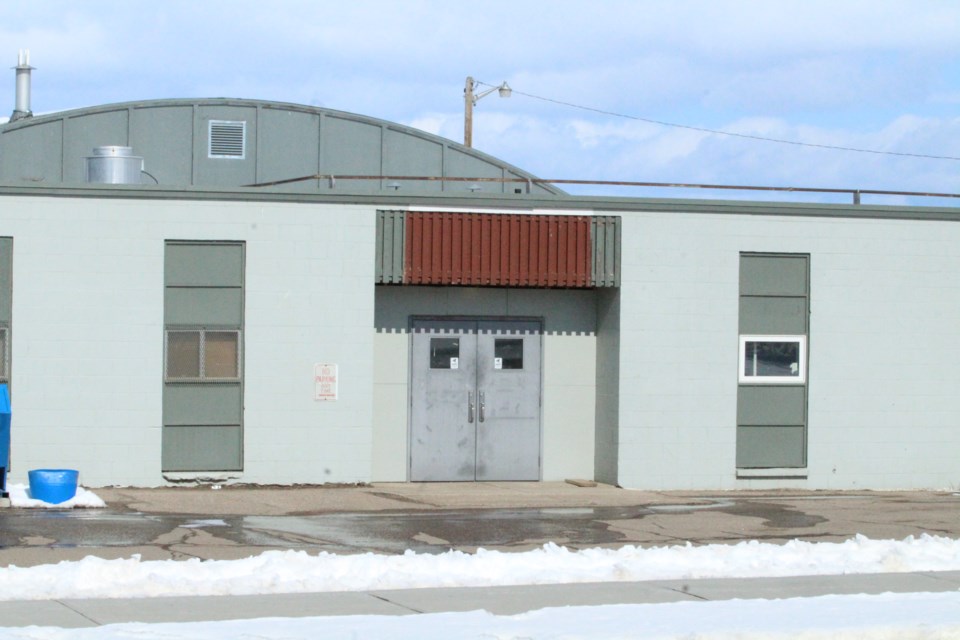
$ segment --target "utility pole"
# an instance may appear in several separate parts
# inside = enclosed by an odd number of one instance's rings
[[[472,77],[468,76],[466,79],[464,91],[464,145],[472,148],[473,108],[478,100],[490,94],[494,91],[498,91],[500,98],[507,98],[511,96],[512,90],[505,81],[500,85],[486,90],[476,95],[475,90],[476,83]]]
[[[473,107],[475,103],[474,92],[474,78],[467,76],[464,91],[464,145],[467,147],[472,147]]]

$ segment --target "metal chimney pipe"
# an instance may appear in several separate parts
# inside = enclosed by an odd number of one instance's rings
[[[16,81],[15,108],[10,118],[10,122],[33,116],[30,106],[31,80],[31,71],[35,68],[29,65],[29,50],[20,50],[18,57],[18,64],[15,68],[16,72]]]

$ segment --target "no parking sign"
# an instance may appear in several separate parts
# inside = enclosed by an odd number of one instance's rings
[[[314,369],[315,393],[315,400],[322,401],[336,401],[338,398],[338,364],[315,364]]]

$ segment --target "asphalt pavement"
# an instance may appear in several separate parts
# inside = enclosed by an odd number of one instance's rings
[[[899,539],[924,533],[960,538],[960,492],[807,492],[801,491],[667,492],[630,491],[606,485],[582,486],[562,482],[498,483],[376,483],[371,485],[290,487],[222,486],[93,489],[108,505],[106,509],[0,509],[0,567],[37,565],[92,556],[116,558],[140,554],[143,559],[242,559],[274,548],[339,553],[401,553],[408,548],[424,553],[483,548],[521,551],[552,542],[572,548],[727,543],[750,539],[777,542],[791,540],[842,541],[860,533],[870,538]],[[944,591],[960,589],[960,571],[865,575],[435,589],[255,596],[0,602],[0,626],[45,625],[75,627],[124,622],[192,621],[276,616],[394,614],[481,609],[507,614],[553,606],[808,596],[835,593]]]

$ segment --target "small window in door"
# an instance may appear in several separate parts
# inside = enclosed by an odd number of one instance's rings
[[[523,369],[523,338],[518,339],[496,339],[494,347],[494,369]]]
[[[430,369],[459,369],[459,338],[431,338],[430,345]]]

